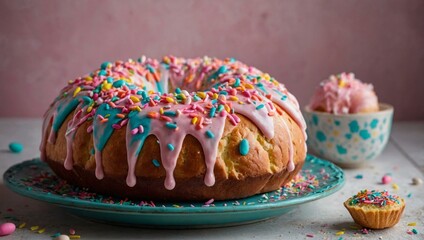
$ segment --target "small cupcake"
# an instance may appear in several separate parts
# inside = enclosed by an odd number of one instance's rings
[[[367,190],[362,190],[355,195],[344,202],[344,205],[347,209],[356,223],[364,227],[374,229],[382,229],[391,227],[398,223],[405,208],[405,203],[403,199],[395,195],[390,195],[387,191]]]
[[[341,73],[341,74],[329,76],[329,79],[322,81],[314,93],[309,106],[312,110],[334,114],[351,114],[360,113],[377,112],[379,109],[378,99],[374,90],[372,84],[368,84],[356,79],[354,73]]]

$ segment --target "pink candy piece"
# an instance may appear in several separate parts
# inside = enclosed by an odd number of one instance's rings
[[[4,223],[0,225],[0,236],[6,236],[11,234],[15,231],[16,227],[15,224],[8,222],[6,223]]]
[[[382,178],[382,184],[388,184],[392,181],[392,177],[388,175],[384,175]]]

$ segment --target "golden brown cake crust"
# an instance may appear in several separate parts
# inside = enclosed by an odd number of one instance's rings
[[[93,145],[93,136],[85,130],[92,123],[87,121],[78,128],[75,135],[72,148],[74,165],[72,170],[65,170],[64,163],[67,153],[67,148],[65,136],[66,127],[72,116],[72,112],[64,122],[57,132],[57,139],[53,144],[46,141],[46,161],[57,175],[73,184],[89,188],[93,191],[105,194],[149,200],[207,200],[212,198],[218,200],[240,198],[278,189],[294,177],[302,167],[306,156],[304,139],[301,128],[285,113],[273,116],[275,137],[271,139],[266,139],[256,125],[243,116],[238,114],[241,122],[235,126],[226,121],[223,136],[219,142],[218,155],[214,169],[216,181],[212,188],[204,185],[204,177],[206,169],[202,147],[197,139],[188,134],[184,141],[183,146],[179,155],[174,173],[176,185],[172,191],[164,188],[165,172],[163,166],[157,167],[151,161],[156,158],[161,163],[160,148],[155,135],[150,135],[146,140],[138,158],[135,171],[137,182],[134,187],[130,187],[125,183],[128,171],[127,154],[125,139],[126,129],[122,128],[114,131],[102,152],[102,163],[105,176],[101,181],[97,179],[94,174],[96,163],[92,153]],[[282,122],[285,121],[290,131],[293,146],[295,170],[290,172],[287,169],[289,161],[289,138]],[[248,139],[250,146],[250,152],[245,156],[239,155],[238,146],[242,139]]]

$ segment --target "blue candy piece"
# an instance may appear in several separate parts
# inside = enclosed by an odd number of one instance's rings
[[[24,148],[23,144],[16,142],[12,142],[9,144],[9,148],[11,152],[18,153],[22,152]]]
[[[249,150],[249,141],[248,143],[247,139],[242,139],[242,141],[240,143],[239,147],[239,151],[242,156],[246,156],[248,154]]]

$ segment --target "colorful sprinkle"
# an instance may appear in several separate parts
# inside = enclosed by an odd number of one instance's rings
[[[216,108],[214,107],[213,106],[210,110],[209,117],[212,118],[215,116]]]
[[[30,229],[31,231],[35,231],[39,229],[39,226],[31,226]]]
[[[112,65],[112,63],[110,62],[104,62],[102,63],[100,68],[103,70],[105,70],[107,67]]]
[[[209,205],[213,203],[214,201],[213,197],[212,199],[211,199],[206,202],[205,201],[205,205]]]
[[[213,133],[209,130],[208,129],[205,133],[208,138],[214,138],[215,137]]]
[[[166,122],[165,124],[167,128],[172,129],[176,129],[177,127],[177,125],[173,123],[170,122]]]
[[[26,223],[25,222],[21,223],[18,227],[20,229],[24,228],[26,225]]]
[[[53,239],[55,240],[70,240],[69,236],[67,235],[60,235],[60,234]]]
[[[169,103],[174,103],[174,99],[170,97],[166,97],[166,101]]]
[[[15,224],[10,222],[7,222],[0,225],[0,236],[6,236],[12,234],[16,229],[16,228]]]
[[[248,154],[249,150],[249,141],[248,143],[247,139],[242,139],[239,146],[239,151],[242,156],[246,156]]]
[[[174,151],[175,147],[171,144],[169,144],[171,143],[167,144],[167,147],[170,151]]]
[[[412,177],[412,183],[410,184],[415,185],[419,185],[423,183],[423,180],[419,178],[414,177],[413,179]]]
[[[257,110],[259,110],[263,108],[264,107],[266,106],[263,104],[261,104],[257,106],[256,109]]]
[[[155,167],[160,167],[161,166],[158,160],[157,159],[153,159],[152,162]]]
[[[382,184],[388,184],[392,181],[392,177],[388,175],[384,175],[382,178]]]
[[[73,97],[74,97],[81,91],[81,87],[77,87],[74,91],[73,93]]]
[[[357,179],[363,179],[363,175],[362,174],[358,174],[354,177]]]

